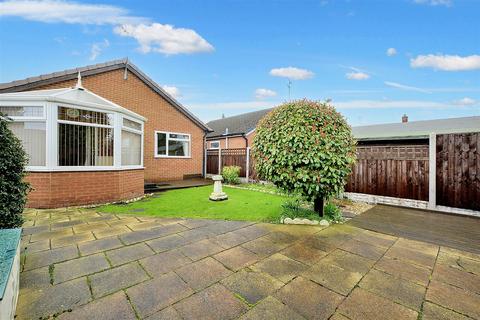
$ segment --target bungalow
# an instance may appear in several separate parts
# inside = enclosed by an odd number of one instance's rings
[[[128,199],[143,195],[144,183],[183,179],[188,176],[203,176],[204,146],[206,134],[211,131],[208,127],[127,59],[123,59],[85,67],[67,70],[11,82],[0,84],[0,111],[13,120],[9,126],[21,140],[29,156],[28,173],[27,179],[33,187],[28,199],[28,207],[47,208],[107,202]]]

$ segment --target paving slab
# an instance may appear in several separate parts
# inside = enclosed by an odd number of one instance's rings
[[[480,276],[480,261],[472,259],[466,256],[444,252],[441,251],[438,256],[437,260],[437,264],[445,265],[460,270],[472,273]]]
[[[156,228],[145,230],[131,232],[127,234],[118,236],[122,242],[128,245],[131,244],[165,236],[183,231],[187,229],[187,228],[179,224],[171,224],[164,226],[160,226]]]
[[[221,263],[210,257],[204,259],[184,266],[180,268],[175,271],[190,287],[196,290],[202,289],[229,276],[232,272],[224,267]]]
[[[172,234],[174,235],[171,235],[156,239],[152,240],[146,242],[152,249],[158,253],[166,251],[180,247],[187,244],[187,242],[184,238],[177,234]]]
[[[75,259],[60,263],[54,265],[53,277],[54,279],[54,284],[56,284],[70,280],[76,278],[97,272],[104,270],[109,268],[110,266],[103,253],[92,255]]]
[[[437,264],[434,269],[432,279],[440,281],[475,293],[480,295],[480,276],[478,275],[454,268],[453,268],[439,264]]]
[[[213,320],[226,320],[236,318],[248,310],[248,307],[223,286],[219,284],[216,284],[208,288],[189,297],[174,305],[174,307],[179,313],[183,319],[190,320],[204,319]]]
[[[301,275],[315,282],[320,284],[333,291],[343,295],[347,296],[362,278],[362,274],[358,272],[352,272],[344,269],[340,267],[321,260],[320,262],[314,265]]]
[[[426,289],[422,286],[409,281],[398,278],[383,272],[372,269],[362,280],[359,284],[360,287],[398,303],[415,310],[420,311],[425,294]]]
[[[205,239],[179,248],[182,252],[184,254],[188,257],[193,260],[198,260],[207,257],[207,256],[215,254],[224,250],[224,248],[220,246],[213,241],[209,239]]]
[[[28,243],[27,239],[25,244],[21,243],[23,248],[25,253],[29,254],[31,253],[43,251],[51,249],[50,244],[50,239],[47,239],[39,241],[32,243]],[[22,240],[23,242],[23,237]]]
[[[20,290],[30,289],[34,288],[35,289],[39,289],[43,288],[50,287],[51,283],[51,280],[48,266],[39,268],[28,271],[22,272],[20,278]]]
[[[354,236],[353,238],[356,240],[367,243],[373,245],[388,248],[393,245],[398,238],[384,234],[376,232],[365,230],[365,231],[361,233]]]
[[[258,255],[242,247],[235,247],[222,252],[215,255],[213,257],[224,265],[229,269],[235,271],[250,265],[258,261],[260,258]]]
[[[93,235],[94,233],[95,238],[99,239],[120,235],[130,232],[132,231],[125,226],[121,226],[113,227],[108,226],[103,229],[93,230]]]
[[[339,247],[341,249],[358,255],[372,260],[378,260],[384,255],[388,248],[373,245],[360,241],[352,239],[342,243]]]
[[[306,246],[302,243],[297,243],[281,251],[280,253],[292,259],[303,263],[309,265],[311,265],[317,262],[327,254],[327,252],[310,247]]]
[[[272,294],[284,285],[282,282],[273,277],[268,274],[259,272],[255,272],[248,269],[245,269],[235,273],[221,281],[224,286],[234,293],[239,296],[250,304],[255,304],[259,301]]]
[[[71,312],[62,313],[58,318],[60,320],[89,320],[93,319],[112,320],[133,320],[137,319],[135,314],[124,292],[120,292],[92,302],[78,308],[77,308]]]
[[[109,238],[105,238],[97,240],[80,243],[79,242],[78,247],[82,256],[88,255],[109,250],[115,249],[124,246],[117,237],[111,237]]]
[[[68,246],[50,250],[27,254],[26,259],[25,266],[24,270],[29,270],[41,267],[75,258],[79,256],[78,253],[77,247],[73,245]]]
[[[252,252],[264,257],[278,252],[285,248],[287,245],[280,243],[276,243],[272,241],[272,240],[265,237],[262,237],[245,243],[241,246]]]
[[[345,270],[352,272],[357,272],[363,275],[367,273],[375,263],[375,261],[343,250],[337,249],[322,259],[322,262],[329,263],[340,267]]]
[[[257,263],[251,267],[253,270],[267,273],[285,283],[289,282],[289,281],[300,274],[307,269],[307,266],[297,261],[291,259],[281,254],[275,254]]]
[[[464,314],[473,318],[480,318],[480,295],[475,294],[465,290],[434,280],[432,280],[427,290],[426,299],[434,303],[459,313]]]
[[[472,319],[465,316],[437,305],[429,302],[425,302],[423,308],[422,320],[465,320]]]
[[[168,307],[156,313],[144,319],[148,320],[182,320],[182,319],[179,313],[172,307]]]
[[[89,289],[87,283],[86,278],[81,278],[66,282],[61,284],[44,288],[25,291],[20,295],[17,306],[17,319],[32,319],[47,318],[52,315],[66,311],[80,305],[87,303],[91,298]]]
[[[126,263],[132,261],[141,259],[152,255],[156,253],[144,243],[139,243],[134,245],[121,247],[122,248],[112,250],[106,252],[107,256],[111,262],[114,266]]]
[[[127,288],[144,281],[148,280],[150,278],[137,262],[132,262],[127,264],[101,272],[89,276],[90,284],[94,298],[96,298]]]
[[[214,238],[214,241],[224,248],[226,249],[239,245],[248,241],[248,239],[240,234],[236,232],[230,232],[223,234],[219,235]]]
[[[278,291],[274,296],[291,308],[308,319],[328,319],[335,311],[338,305],[342,302],[343,298],[342,296],[327,289],[309,280],[302,277],[298,277],[292,281]]]
[[[428,268],[423,267],[400,260],[387,257],[384,257],[375,264],[374,268],[390,274],[422,285],[426,287],[428,284],[431,272]]]
[[[141,317],[146,317],[176,302],[189,296],[195,292],[177,275],[172,272],[137,285],[130,288],[126,291],[133,305]]]
[[[140,260],[139,262],[150,275],[154,277],[164,274],[179,268],[192,262],[192,260],[185,256],[178,250],[171,250],[154,255]]]
[[[263,320],[267,319],[286,320],[305,320],[302,316],[273,297],[269,296],[256,305],[239,319],[244,320]]]
[[[366,319],[373,320],[393,319],[412,320],[416,320],[418,316],[417,312],[395,303],[392,301],[369,292],[360,288],[356,288],[344,301],[338,308],[338,312],[352,320],[362,320]]]
[[[429,268],[433,268],[437,257],[423,252],[406,248],[398,247],[392,247],[386,252],[385,256],[396,259],[402,260],[421,266]]]

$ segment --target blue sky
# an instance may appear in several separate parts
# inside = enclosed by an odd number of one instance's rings
[[[480,115],[480,0],[394,0],[242,1],[101,1],[77,2],[76,1],[0,1],[0,83],[89,64],[127,57],[203,120],[208,120],[274,106],[288,99],[287,82],[291,80],[291,98],[328,99],[344,114],[352,125],[358,125],[399,121],[404,112],[413,120]]]

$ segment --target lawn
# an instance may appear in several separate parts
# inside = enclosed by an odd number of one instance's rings
[[[278,221],[281,214],[281,206],[288,198],[283,196],[263,193],[262,192],[225,187],[224,190],[228,195],[229,199],[225,201],[215,202],[207,199],[212,191],[212,186],[205,186],[193,188],[180,189],[157,193],[155,197],[146,198],[146,199],[128,204],[119,204],[102,206],[98,208],[98,212],[104,212],[130,214],[139,214],[163,217],[200,218],[215,219],[257,221],[263,221],[267,222]]]

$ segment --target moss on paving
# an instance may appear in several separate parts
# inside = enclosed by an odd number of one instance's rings
[[[108,205],[97,208],[97,211],[102,212],[155,216],[162,217],[191,218],[219,219],[230,220],[261,221],[271,222],[278,221],[281,211],[281,206],[288,198],[284,196],[263,193],[255,191],[224,187],[224,190],[229,196],[228,200],[215,202],[208,199],[209,196],[212,191],[212,186],[203,186],[194,188],[180,189],[168,191],[157,194],[158,196],[127,204]]]

